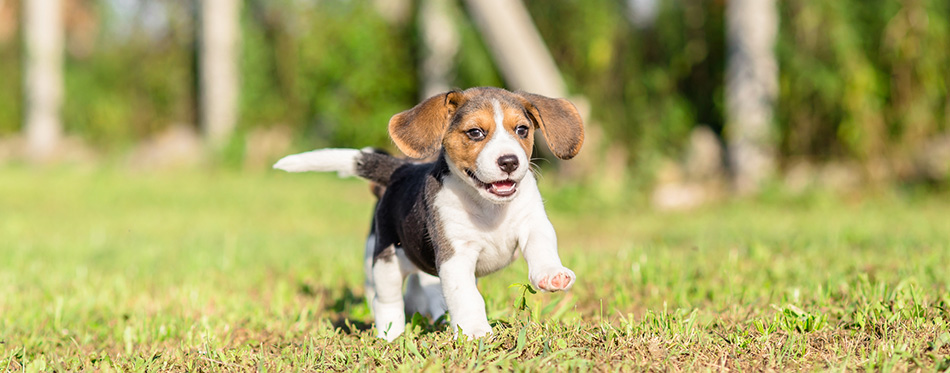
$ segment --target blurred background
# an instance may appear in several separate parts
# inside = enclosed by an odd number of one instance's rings
[[[490,85],[572,99],[587,118],[588,140],[576,162],[540,162],[552,179],[595,184],[605,193],[640,193],[657,208],[684,209],[728,196],[754,194],[773,187],[796,192],[818,189],[842,191],[910,186],[925,190],[946,190],[950,176],[950,3],[944,0],[593,0],[583,1],[439,0],[0,0],[0,163],[33,165],[71,163],[150,169],[209,166],[264,171],[281,155],[325,146],[393,148],[385,130],[389,117],[426,97],[453,88]],[[535,154],[547,156],[543,144]]]

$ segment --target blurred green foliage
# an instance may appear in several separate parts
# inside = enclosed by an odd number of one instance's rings
[[[585,3],[566,1],[551,2],[535,1],[527,2],[535,21],[572,89],[588,97],[593,104],[593,116],[602,126],[611,139],[626,147],[635,162],[657,154],[671,156],[678,153],[693,126],[701,123],[719,131],[723,128],[722,100],[722,83],[725,59],[724,54],[723,5],[721,1],[659,1],[656,19],[649,25],[637,27],[629,19],[630,12],[624,2],[605,0],[593,0]]]
[[[780,66],[780,90],[775,117],[782,160],[854,159],[865,163],[902,161],[925,140],[950,129],[950,2],[943,0],[779,0],[781,17],[777,54]],[[370,1],[342,1],[246,0],[242,12],[243,43],[239,131],[280,125],[290,127],[308,146],[388,146],[385,125],[389,117],[419,101],[418,68],[421,48],[416,19],[388,23]],[[706,125],[721,133],[723,126],[723,74],[725,63],[724,0],[659,1],[655,19],[648,24],[634,24],[627,2],[614,0],[566,1],[530,1],[525,2],[573,92],[586,96],[592,104],[594,119],[604,130],[610,143],[625,147],[634,164],[647,165],[652,158],[679,155],[693,126]],[[146,27],[149,8],[142,7],[131,22],[113,11],[107,0],[91,0],[83,3],[96,9],[101,24],[94,48],[87,54],[67,54],[65,122],[68,130],[107,148],[135,141],[171,125],[196,122],[195,86],[194,9],[190,2],[155,0],[168,16],[164,28]],[[455,3],[453,14],[461,40],[454,86],[503,85],[487,50],[461,3]],[[18,130],[22,104],[17,79],[5,79],[7,89],[0,91],[0,135]],[[0,41],[0,76],[18,78],[21,48],[17,40]],[[130,31],[116,33],[119,24],[130,24]]]
[[[346,144],[354,146],[387,142],[385,128],[390,116],[413,103],[415,88],[413,58],[410,48],[406,48],[405,40],[411,40],[409,30],[388,25],[368,2],[324,2],[317,6],[292,6],[293,2],[250,1],[244,25],[245,34],[241,115],[243,127],[280,124],[292,126],[322,141],[321,145]],[[383,131],[365,130],[376,127]]]
[[[118,145],[142,138],[172,125],[195,122],[197,117],[195,83],[193,23],[187,16],[169,17],[167,27],[159,31],[143,27],[150,8],[140,7],[132,16],[132,20],[119,20],[117,14],[103,3],[98,8],[103,23],[94,50],[87,54],[68,53],[65,72],[66,97],[63,115],[67,132],[78,134],[101,146]],[[162,4],[170,15],[187,14],[192,8],[184,2],[167,1]],[[133,25],[126,33],[107,32],[122,27],[120,22]]]
[[[253,0],[246,3],[244,26],[243,79],[241,125],[244,129],[258,126],[287,125],[304,135],[307,142],[315,146],[386,146],[390,144],[386,128],[390,116],[414,105],[420,100],[416,66],[420,48],[414,19],[407,20],[404,24],[388,24],[369,1],[330,1],[308,6],[292,1],[273,1]],[[487,51],[470,22],[454,13],[463,42],[458,58],[456,87],[501,84]]]
[[[889,157],[901,158],[928,138],[950,128],[950,48],[950,2],[939,0],[872,1],[846,0],[829,2],[806,0],[782,0],[782,20],[778,53],[781,66],[781,92],[777,110],[778,124],[782,133],[782,149],[786,155],[824,158],[837,157],[853,157],[862,161],[880,162]]]

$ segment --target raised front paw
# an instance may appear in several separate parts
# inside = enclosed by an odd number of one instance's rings
[[[544,291],[554,291],[567,290],[572,286],[575,281],[576,277],[573,271],[565,267],[554,267],[536,271],[532,271],[529,277],[534,286]]]

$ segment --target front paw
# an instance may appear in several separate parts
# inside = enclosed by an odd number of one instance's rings
[[[573,271],[565,267],[553,267],[531,273],[529,277],[532,283],[535,287],[544,291],[552,291],[568,290],[573,284],[575,282],[576,276]]]
[[[470,327],[466,328],[462,325],[456,325],[456,339],[460,334],[470,338],[475,339],[491,335],[493,331],[490,325],[486,322],[482,323],[477,323],[474,325],[470,325]]]

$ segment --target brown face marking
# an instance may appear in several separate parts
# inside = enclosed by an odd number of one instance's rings
[[[461,109],[443,139],[443,147],[448,158],[452,160],[454,164],[462,170],[474,170],[477,156],[492,137],[495,131],[491,108],[471,103]],[[477,129],[483,131],[485,135],[482,140],[473,140],[467,132]]]
[[[518,97],[505,91],[504,94],[493,94],[486,97],[476,95],[467,99],[467,103],[459,109],[443,140],[443,147],[448,157],[462,170],[474,170],[476,166],[476,159],[485,146],[493,137],[497,136],[498,128],[495,121],[495,110],[493,102],[498,102],[503,116],[502,125],[507,134],[519,142],[529,162],[533,151],[534,127],[525,107],[521,103]],[[468,133],[474,129],[481,130],[484,134],[484,138],[476,140]],[[523,126],[528,134],[524,137],[518,135],[518,128]]]

